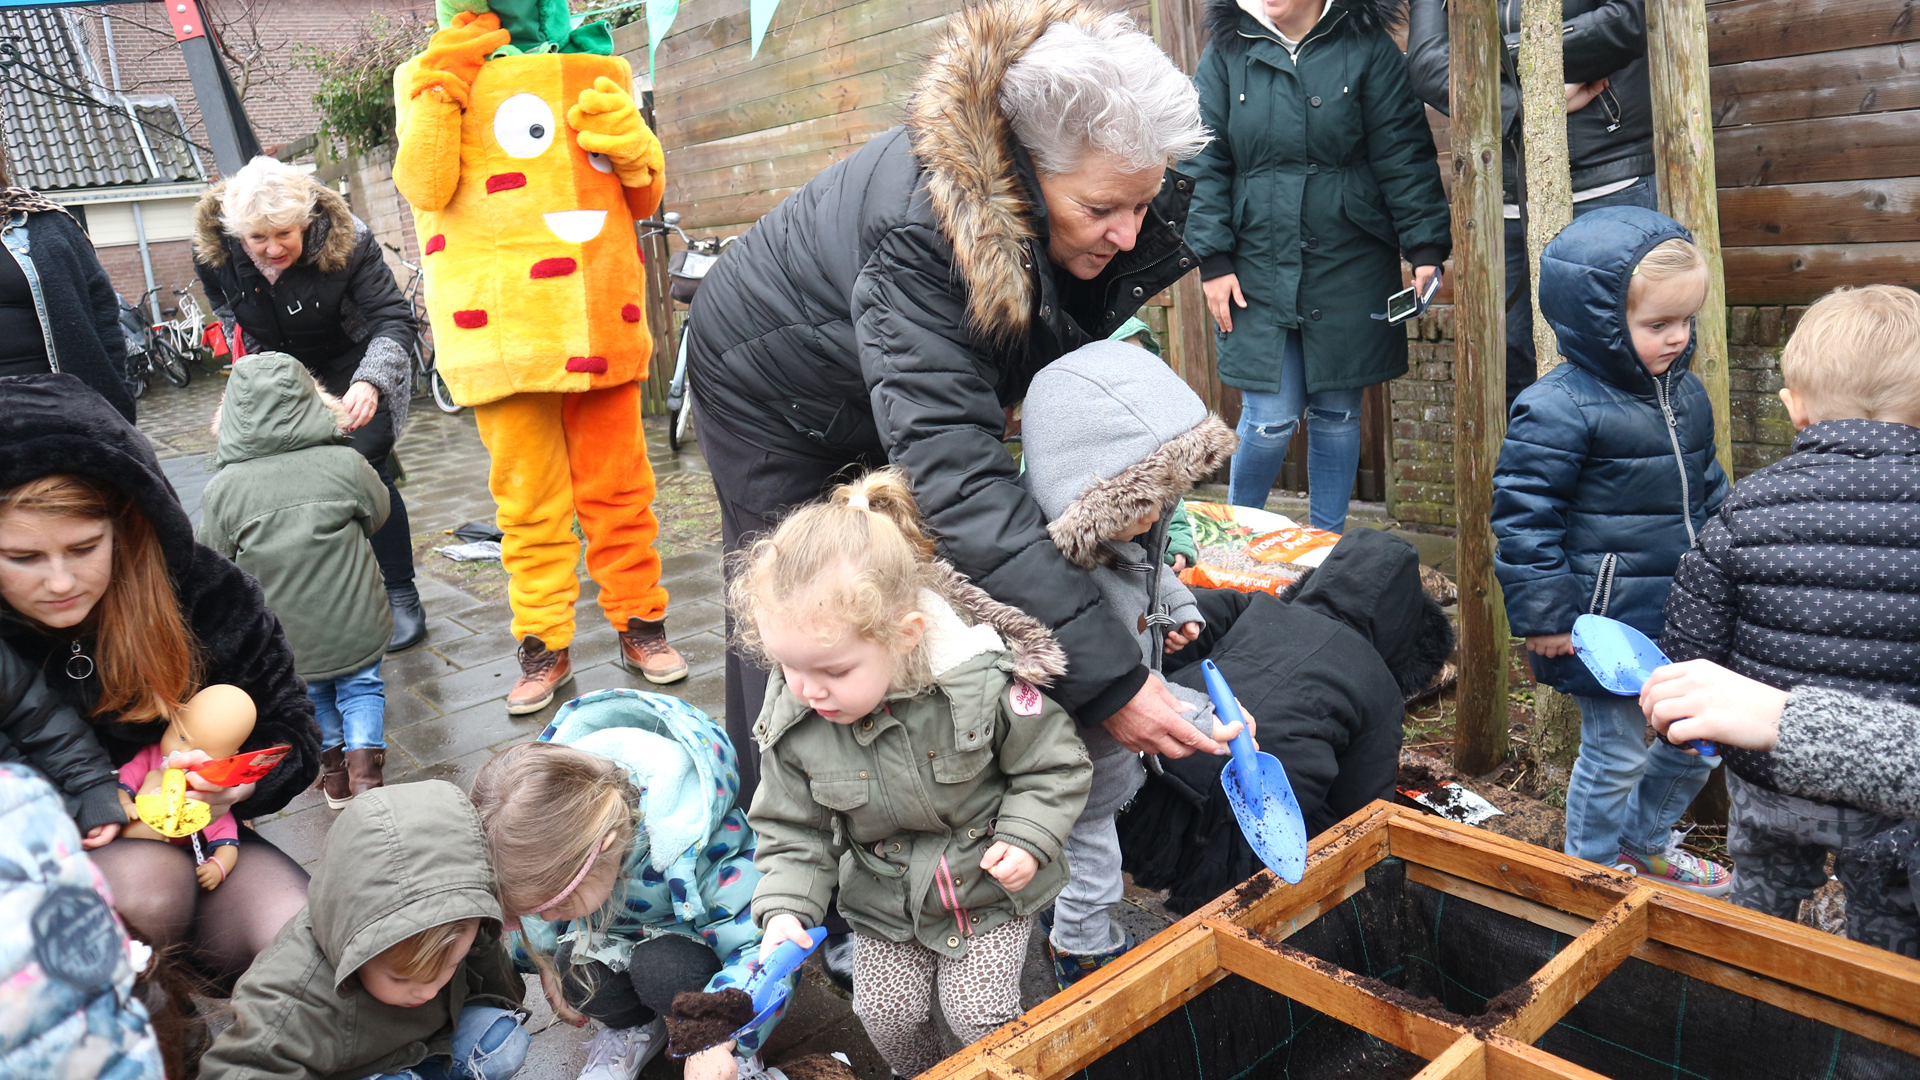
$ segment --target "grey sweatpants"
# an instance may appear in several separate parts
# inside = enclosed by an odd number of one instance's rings
[[[1124,884],[1115,816],[1132,798],[1146,778],[1138,755],[1125,749],[1103,727],[1093,726],[1079,729],[1093,762],[1091,786],[1085,810],[1072,828],[1063,847],[1071,878],[1055,901],[1051,941],[1056,952],[1084,956],[1108,952],[1124,944],[1124,933],[1114,924],[1110,913],[1123,894]]]
[[[1801,902],[1826,883],[1826,860],[1830,851],[1835,857],[1835,873],[1846,893],[1847,937],[1909,957],[1920,957],[1920,922],[1907,870],[1896,859],[1867,857],[1869,844],[1902,825],[1898,819],[1867,811],[1818,803],[1751,784],[1729,771],[1727,781],[1730,796],[1729,849],[1736,867],[1731,902],[1788,920],[1796,919]]]

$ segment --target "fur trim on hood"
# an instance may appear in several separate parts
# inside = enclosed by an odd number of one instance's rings
[[[1046,687],[1067,671],[1067,656],[1044,624],[1016,608],[996,600],[943,560],[937,560],[928,567],[928,587],[946,599],[965,620],[992,626],[1002,637],[1013,660],[1013,674],[1036,687]]]
[[[299,262],[314,262],[322,274],[336,274],[346,268],[356,240],[356,221],[344,197],[321,183],[307,179],[316,196],[314,214],[305,231],[306,246]],[[199,200],[195,207],[193,249],[196,261],[212,267],[224,267],[235,250],[244,250],[241,241],[227,233],[221,221],[221,197],[225,185],[223,181],[212,186]],[[314,242],[317,228],[322,235],[316,249]]]
[[[1391,31],[1405,23],[1408,15],[1408,0],[1334,0],[1333,11],[1344,11],[1356,29]],[[1242,10],[1236,0],[1207,0],[1204,15],[1209,40],[1215,42],[1235,41],[1238,37]]]
[[[1189,492],[1198,479],[1213,473],[1231,457],[1237,446],[1237,436],[1217,415],[1211,414],[1187,432],[1161,445],[1149,456],[1111,478],[1098,480],[1047,526],[1056,547],[1070,561],[1089,570],[1110,557],[1103,541],[1119,534],[1125,526],[1146,514],[1163,511]]]
[[[998,90],[1007,70],[1046,29],[1058,21],[1092,26],[1103,14],[1072,0],[994,0],[954,14],[916,85],[907,109],[906,125],[915,155],[927,172],[930,199],[969,292],[969,314],[976,329],[996,340],[1014,340],[1028,333],[1034,285],[1027,244],[1036,236],[1029,217],[1030,195],[1015,163],[1012,126],[1000,107]]]

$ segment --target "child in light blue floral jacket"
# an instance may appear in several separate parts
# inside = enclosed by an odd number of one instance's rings
[[[600,1022],[582,1080],[629,1080],[666,1044],[664,1019],[681,991],[715,992],[745,984],[758,958],[761,932],[751,918],[751,900],[760,875],[753,866],[755,839],[735,801],[739,785],[736,753],[721,727],[703,712],[674,698],[631,689],[592,692],[564,705],[538,741],[504,750],[481,770],[472,792],[492,853],[503,909],[521,919],[526,967],[538,973],[558,1016],[572,1023]],[[760,1075],[758,1051],[782,1014],[776,1013],[749,1033],[688,1058],[688,1075],[729,1080]]]

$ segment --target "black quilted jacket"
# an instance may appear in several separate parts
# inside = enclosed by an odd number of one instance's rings
[[[1675,662],[1704,657],[1780,689],[1813,686],[1920,704],[1920,429],[1891,421],[1843,420],[1812,424],[1800,432],[1790,456],[1743,479],[1679,564],[1665,609],[1662,647]],[[1745,780],[1777,789],[1770,755],[1726,748],[1728,765]]]
[[[256,725],[243,750],[290,744],[292,751],[233,812],[243,820],[277,812],[314,780],[319,770],[319,733],[304,684],[295,674],[293,656],[257,582],[227,559],[193,540],[189,520],[146,439],[102,398],[69,374],[49,374],[0,379],[0,492],[58,471],[108,481],[127,494],[157,532],[181,611],[201,650],[202,684],[230,683],[248,692],[259,710]],[[52,694],[89,720],[116,767],[161,738],[166,726],[92,715],[99,691],[97,677],[74,681],[64,667],[74,637],[41,631],[0,603],[0,638],[42,673]],[[78,637],[84,650],[93,646],[91,630]]]

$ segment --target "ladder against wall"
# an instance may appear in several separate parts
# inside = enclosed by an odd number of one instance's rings
[[[1068,1076],[1242,1078],[1416,1077],[1420,1080],[1637,1080],[1641,1077],[1742,1080],[1920,1076],[1920,962],[1384,802],[1375,802],[1314,840],[1302,882],[1287,887],[1265,870],[1093,975],[947,1060],[922,1080],[1057,1080]]]

